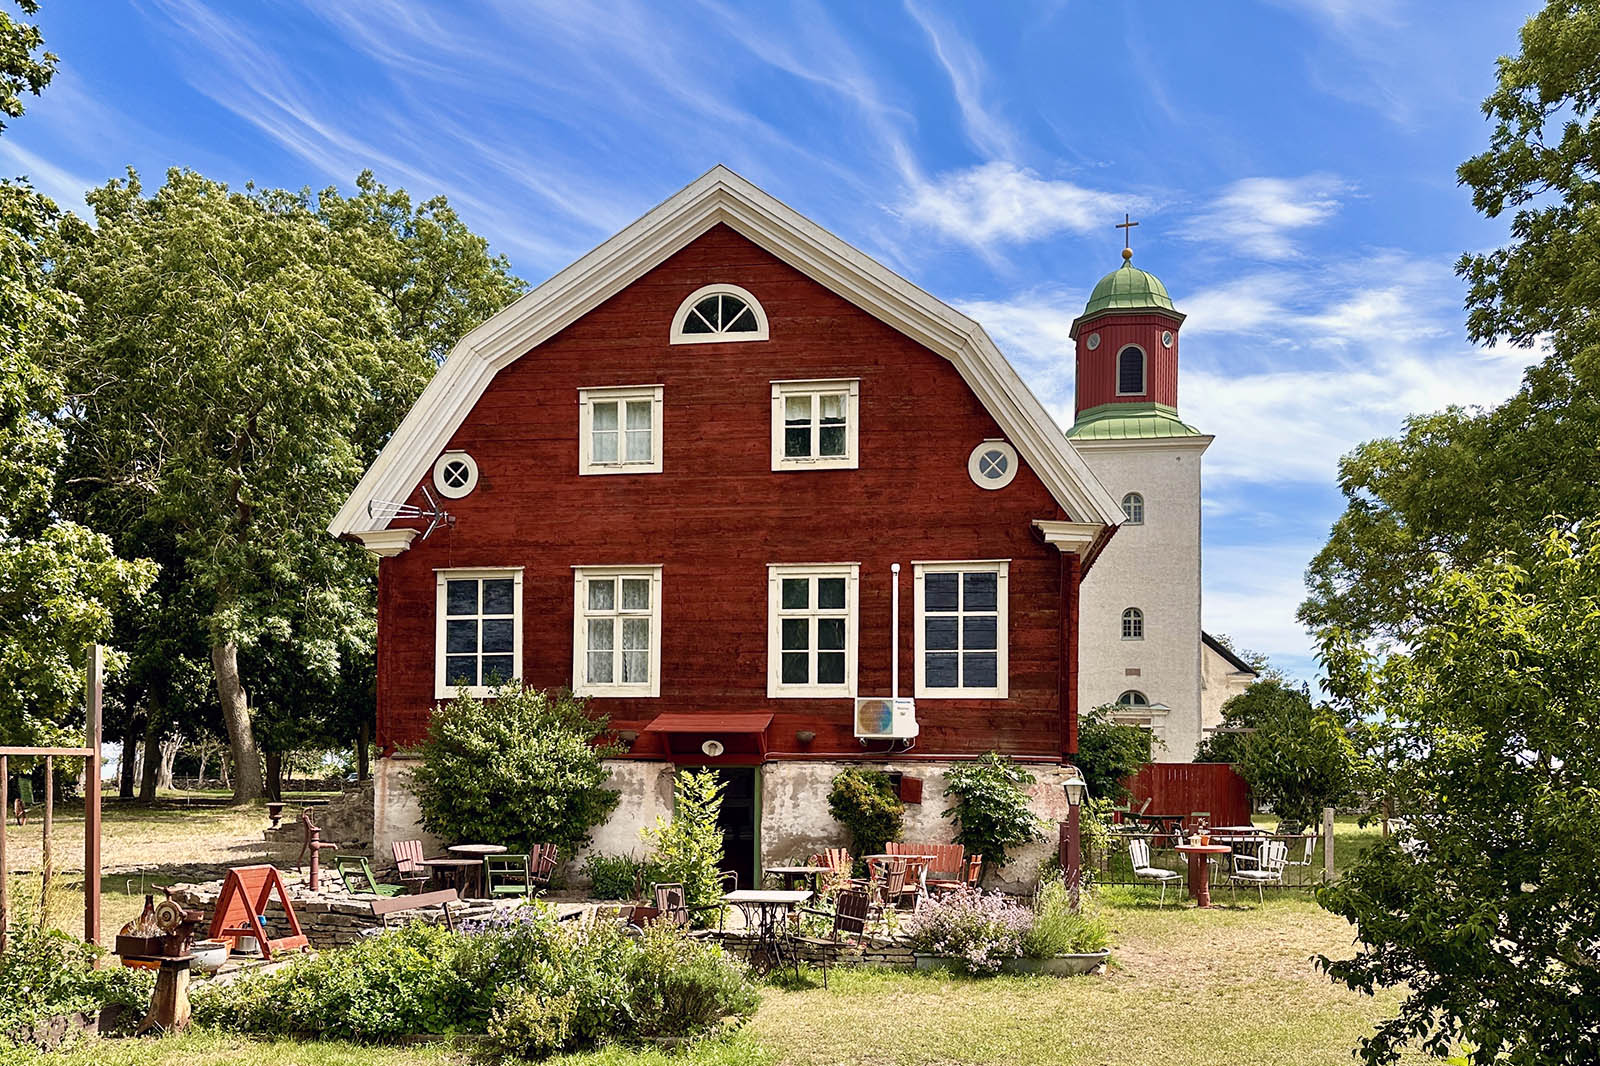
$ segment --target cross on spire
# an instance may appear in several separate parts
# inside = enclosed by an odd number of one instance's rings
[[[1131,260],[1132,256],[1130,239],[1131,235],[1131,228],[1138,226],[1141,223],[1131,220],[1131,215],[1125,212],[1125,219],[1124,223],[1116,224],[1114,228],[1124,229],[1125,246],[1123,253],[1123,257],[1125,261]]]

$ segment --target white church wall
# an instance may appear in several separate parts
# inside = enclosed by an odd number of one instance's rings
[[[1256,679],[1254,674],[1238,670],[1233,663],[1210,647],[1203,644],[1201,660],[1202,669],[1201,720],[1202,730],[1220,725],[1222,718],[1222,707],[1230,698],[1241,693]]]
[[[1211,440],[1209,436],[1179,438],[1074,442],[1100,480],[1117,500],[1132,491],[1144,495],[1145,517],[1143,525],[1123,525],[1094,564],[1080,591],[1079,706],[1083,712],[1116,700],[1122,692],[1131,688],[1172,709],[1165,715],[1152,715],[1154,728],[1165,746],[1154,753],[1157,761],[1190,761],[1201,736],[1201,588],[1200,584],[1201,456]],[[1141,608],[1145,616],[1144,640],[1122,640],[1121,614],[1129,606]]]

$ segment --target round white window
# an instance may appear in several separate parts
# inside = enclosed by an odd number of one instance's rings
[[[1009,443],[1001,440],[988,440],[979,444],[970,454],[968,467],[970,478],[982,489],[997,490],[1009,485],[1016,475],[1019,462],[1017,452]]]
[[[1175,337],[1171,331],[1164,331],[1160,338],[1162,346],[1171,349]]]
[[[1101,340],[1100,336],[1097,332],[1091,334],[1087,337],[1086,344],[1087,349],[1091,351],[1096,350],[1099,346]]]
[[[433,481],[439,493],[448,498],[461,498],[472,492],[478,482],[479,472],[475,461],[467,452],[445,452],[436,462],[433,469]]]

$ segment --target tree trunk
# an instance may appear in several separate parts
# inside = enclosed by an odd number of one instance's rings
[[[219,756],[219,773],[221,785],[224,790],[232,790],[230,755],[226,749]]]
[[[264,753],[265,765],[265,776],[266,796],[269,801],[282,802],[284,753],[270,750]]]
[[[182,741],[180,736],[171,736],[161,741],[159,746],[160,763],[157,789],[173,790],[173,780],[174,766],[176,758],[181,750]]]
[[[203,789],[205,784],[205,777],[209,756],[209,742],[202,742],[198,747],[197,753],[198,759],[198,766],[196,784],[197,789]]]
[[[143,802],[151,802],[155,799],[161,758],[159,748],[162,716],[158,712],[157,708],[152,707],[152,712],[147,718],[142,748],[139,800]]]
[[[234,803],[247,803],[260,799],[262,795],[262,772],[260,754],[253,734],[246,694],[238,669],[238,649],[235,643],[228,642],[212,646],[212,659],[219,700],[227,728],[235,766]]]
[[[368,779],[370,775],[369,758],[370,734],[370,725],[367,719],[363,716],[358,729],[357,747],[356,754],[357,776],[358,782],[362,782]]]
[[[135,796],[136,753],[138,749],[138,740],[141,734],[141,724],[138,717],[130,713],[123,737],[121,756],[119,760],[119,799],[132,800]]]

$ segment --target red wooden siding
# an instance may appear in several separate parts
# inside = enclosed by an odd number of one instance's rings
[[[1114,402],[1153,402],[1177,407],[1178,325],[1174,318],[1156,313],[1146,314],[1109,315],[1080,327],[1077,339],[1077,359],[1075,407],[1077,413],[1102,404]],[[1146,392],[1140,395],[1117,395],[1116,355],[1128,344],[1136,344],[1146,352]],[[1160,345],[1160,334],[1167,330],[1174,332],[1173,346],[1168,350]],[[1101,343],[1093,352],[1086,345],[1088,336],[1094,333],[1100,334]]]
[[[388,749],[417,742],[434,699],[435,567],[523,567],[524,681],[539,688],[572,684],[573,565],[662,565],[661,697],[596,699],[618,729],[638,729],[661,712],[770,712],[776,716],[766,738],[773,758],[859,756],[848,699],[766,699],[768,563],[860,563],[859,693],[886,696],[890,690],[890,563],[901,562],[901,693],[912,694],[914,672],[913,566],[916,561],[1009,559],[1009,700],[918,700],[919,755],[1001,751],[1056,760],[1069,733],[1060,681],[1062,566],[1030,527],[1035,518],[1068,518],[1025,464],[1008,488],[990,493],[971,484],[965,464],[978,442],[1004,435],[949,363],[822,287],[726,227],[718,226],[498,375],[449,444],[475,456],[481,479],[471,496],[446,502],[457,523],[380,565],[379,742]],[[860,469],[777,474],[770,469],[771,381],[816,378],[860,378]],[[578,477],[578,389],[584,386],[664,385],[663,473]],[[688,292],[717,281],[742,285],[762,302],[770,322],[771,341],[672,346],[668,342],[671,315]],[[632,750],[639,755],[660,755],[661,737],[643,732]],[[809,730],[817,736],[802,746],[795,734]]]
[[[1137,811],[1147,798],[1151,800],[1147,814],[1180,814],[1187,820],[1191,813],[1203,811],[1209,812],[1211,826],[1248,825],[1251,819],[1251,802],[1248,786],[1229,764],[1183,763],[1151,763],[1126,781],[1133,794],[1132,808]]]

